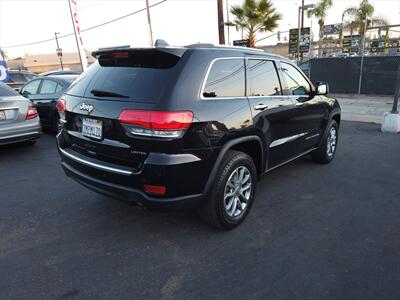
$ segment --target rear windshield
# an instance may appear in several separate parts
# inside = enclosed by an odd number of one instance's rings
[[[19,94],[11,88],[9,86],[5,84],[0,82],[0,97],[3,96],[15,96]]]
[[[157,102],[162,96],[168,85],[173,79],[174,66],[178,63],[179,57],[166,53],[160,52],[156,53],[148,51],[143,53],[133,52],[120,52],[112,54],[101,55],[97,61],[86,71],[77,78],[66,92],[68,94],[93,98],[112,100],[129,100],[141,102]]]

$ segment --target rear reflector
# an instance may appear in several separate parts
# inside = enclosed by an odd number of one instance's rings
[[[144,184],[144,190],[150,194],[161,196],[164,196],[166,193],[166,187],[164,186],[160,186]]]
[[[187,128],[191,125],[193,118],[193,113],[189,111],[167,112],[155,111],[133,110],[124,110],[119,117],[119,122],[126,124],[133,125],[130,129],[131,133],[138,135],[159,137],[174,138],[181,137]]]
[[[33,119],[37,117],[38,117],[38,115],[36,107],[33,103],[30,103],[28,108],[27,117],[26,115],[26,120]]]

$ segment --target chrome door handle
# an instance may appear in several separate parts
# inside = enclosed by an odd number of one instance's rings
[[[268,106],[264,104],[259,104],[253,107],[255,108],[253,109],[258,110],[266,110],[264,109],[268,108]]]
[[[304,102],[298,102],[294,105],[299,106],[305,105],[304,104]]]

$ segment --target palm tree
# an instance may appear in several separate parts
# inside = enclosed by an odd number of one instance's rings
[[[276,12],[276,10],[273,6],[270,0],[245,0],[242,6],[232,6],[230,11],[235,17],[234,21],[225,23],[228,26],[235,26],[236,30],[240,30],[245,31],[247,37],[250,41],[250,46],[255,48],[255,35],[259,32],[265,32],[272,31],[278,27],[278,21],[282,18],[280,14]]]
[[[342,17],[343,21],[343,28],[352,32],[355,30],[358,32],[361,41],[363,41],[365,32],[365,27],[372,26],[384,26],[389,24],[384,18],[374,16],[374,5],[370,4],[368,0],[361,0],[359,7],[350,7],[346,9],[343,13]],[[360,54],[363,49],[360,46]],[[348,20],[344,21],[347,16]]]
[[[315,17],[318,19],[319,29],[318,53],[319,58],[320,57],[322,53],[322,47],[324,32],[323,33],[323,28],[325,24],[325,17],[326,19],[328,9],[332,6],[332,0],[320,0],[322,1],[318,2],[315,8],[308,10],[307,14],[309,18],[311,17]]]

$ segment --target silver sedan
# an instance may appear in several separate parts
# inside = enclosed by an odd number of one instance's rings
[[[31,101],[23,97],[5,84],[0,82],[0,145],[18,142],[25,142],[29,144],[32,144],[40,137],[41,129],[39,117],[36,108]]]

